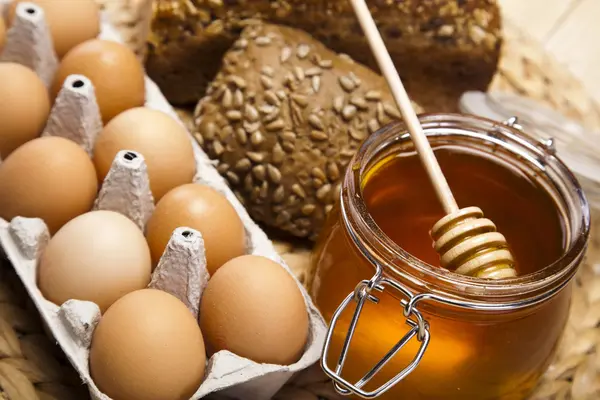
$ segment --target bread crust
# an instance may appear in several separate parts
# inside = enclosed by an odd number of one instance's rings
[[[207,85],[216,72],[214,66],[236,39],[243,28],[261,18],[267,21],[303,29],[335,51],[348,54],[357,61],[378,70],[348,0],[157,0],[155,4],[147,63],[148,73],[161,87],[170,101],[180,105],[193,103],[204,94]],[[401,1],[369,0],[368,2],[390,52],[404,80],[410,95],[429,111],[456,111],[459,96],[466,90],[486,90],[496,71],[502,41],[500,13],[495,0],[405,0]]]

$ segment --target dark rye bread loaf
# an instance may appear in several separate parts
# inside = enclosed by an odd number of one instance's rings
[[[324,221],[325,216],[338,196],[342,174],[359,145],[370,133],[400,117],[384,80],[369,69],[333,52],[303,31],[276,25],[260,24],[246,28],[224,58],[223,67],[209,87],[207,96],[200,100],[195,112],[195,137],[210,157],[218,161],[217,169],[229,182],[234,191],[254,219],[297,236],[315,238]]]
[[[219,68],[219,60],[236,38],[243,27],[259,18],[305,30],[335,51],[348,54],[354,59],[375,69],[376,65],[348,0],[155,0],[147,64],[148,73],[159,85],[170,101],[176,104],[193,103],[205,93],[206,86]],[[466,90],[485,90],[496,70],[501,42],[499,11],[495,0],[368,0],[369,5],[411,96],[429,111],[455,111],[458,98]]]

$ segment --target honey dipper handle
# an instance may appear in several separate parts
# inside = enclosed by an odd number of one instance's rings
[[[446,214],[450,214],[459,210],[457,204],[426,137],[423,131],[417,116],[402,82],[369,10],[364,0],[350,0],[356,15],[365,34],[380,68],[391,90],[392,94],[404,120],[417,151],[436,192],[437,196],[443,207]]]

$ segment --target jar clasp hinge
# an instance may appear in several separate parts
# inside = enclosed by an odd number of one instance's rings
[[[556,155],[555,139],[551,137],[544,139],[538,138],[538,140],[544,147],[547,152],[551,155]],[[523,126],[519,122],[516,116],[511,117],[502,123],[505,125],[514,128],[520,131],[523,131]]]
[[[349,395],[353,393],[363,398],[376,398],[387,391],[403,379],[415,369],[420,362],[427,348],[430,339],[429,326],[415,306],[416,302],[420,300],[421,296],[416,296],[397,282],[382,277],[379,272],[370,280],[361,281],[353,292],[348,295],[333,314],[327,334],[321,360],[321,365],[325,373],[332,379],[336,391],[343,395]],[[410,329],[383,357],[370,371],[355,383],[351,383],[342,377],[342,372],[347,358],[351,343],[357,324],[366,301],[378,304],[379,298],[374,295],[373,291],[382,292],[389,287],[398,290],[403,296],[401,303],[406,321]],[[412,362],[390,380],[376,389],[371,391],[364,390],[365,385],[414,337],[421,344]],[[334,330],[342,313],[352,301],[356,302],[356,307],[349,326],[337,363],[335,370],[331,369],[328,365],[327,359]]]

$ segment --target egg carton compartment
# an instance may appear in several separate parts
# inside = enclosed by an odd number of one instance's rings
[[[110,400],[107,396],[100,392],[91,378],[88,364],[89,348],[95,327],[101,317],[99,306],[89,301],[70,300],[59,306],[45,299],[36,284],[36,270],[39,257],[51,237],[46,224],[39,218],[16,217],[11,221],[0,220],[0,244],[34,302],[51,334],[57,341],[89,389],[93,399]],[[269,399],[280,389],[293,374],[312,365],[319,359],[325,335],[326,325],[303,286],[294,278],[303,295],[309,319],[309,334],[304,353],[298,362],[286,366],[256,363],[227,351],[220,351],[209,358],[204,381],[192,398],[197,399],[216,392],[226,398],[249,399]],[[149,287],[160,289],[177,296],[197,318],[200,297],[209,277],[201,232],[185,227],[175,230],[159,263],[153,273]],[[138,153],[124,149],[115,157],[110,170],[101,187],[93,209],[116,211],[127,216],[143,229],[154,208],[144,157]],[[96,137],[103,128],[92,84],[85,76],[71,75],[65,82],[54,104],[43,135],[65,137],[77,143],[90,154]],[[17,62],[30,67],[49,85],[57,65],[57,61],[42,10],[32,3],[20,3],[15,21],[8,33],[8,39],[0,60]],[[189,134],[196,161],[195,183],[208,185],[223,194],[236,210],[245,227],[247,242],[246,253],[264,256],[276,262],[293,275],[276,251],[265,233],[256,225],[215,168],[213,163]],[[146,107],[164,112],[183,125],[156,85],[146,76]],[[100,39],[122,42],[116,31],[103,18]]]

